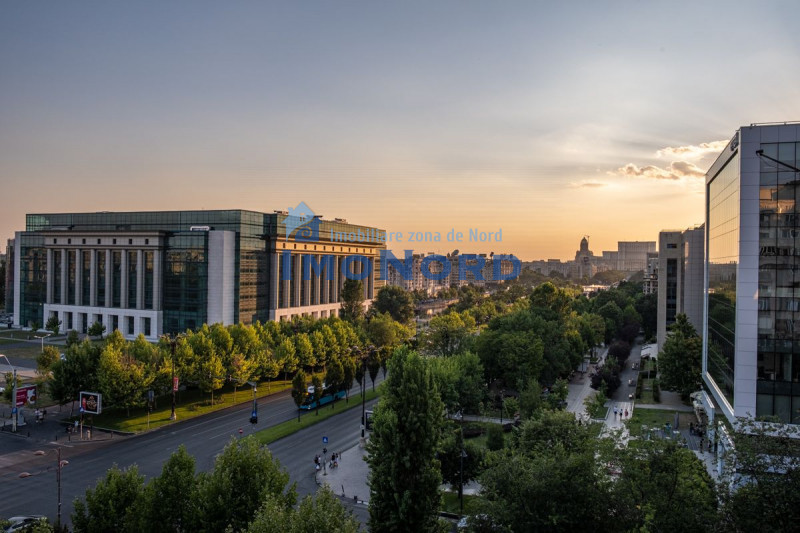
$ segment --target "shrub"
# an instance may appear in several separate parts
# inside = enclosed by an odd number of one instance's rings
[[[653,390],[652,389],[654,403],[655,402],[660,403],[660,384],[658,379],[655,379],[652,384]]]
[[[497,424],[493,424],[489,426],[487,434],[487,440],[486,444],[488,449],[494,451],[501,450],[504,446],[504,442],[503,427]]]

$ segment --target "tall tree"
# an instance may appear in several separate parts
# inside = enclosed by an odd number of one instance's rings
[[[363,302],[364,304],[363,285],[361,280],[346,279],[343,286],[340,296],[341,306],[341,315],[343,319],[351,321],[357,320],[363,316],[364,312]]]
[[[153,478],[144,490],[144,504],[142,508],[141,524],[142,530],[154,533],[191,532],[196,530],[197,524],[195,513],[193,506],[196,500],[197,485],[195,477],[195,459],[186,450],[185,445],[180,445],[163,466],[160,476]]]
[[[234,396],[233,401],[236,402],[236,394],[238,387],[247,382],[254,372],[254,362],[250,359],[245,358],[243,354],[237,351],[234,351],[230,359],[230,364],[228,371],[234,386]]]
[[[345,375],[343,366],[340,358],[336,358],[328,364],[328,367],[325,376],[325,381],[327,386],[334,394],[333,400],[330,407],[334,407],[337,393],[343,388]]]
[[[299,333],[294,336],[296,353],[298,359],[298,363],[301,368],[307,368],[312,369],[316,364],[316,360],[314,356],[314,350],[308,334],[304,333]]]
[[[296,349],[294,344],[291,339],[287,337],[280,342],[276,350],[276,357],[277,361],[284,373],[284,379],[288,379],[288,374],[295,371],[297,369],[298,361],[296,354]]]
[[[307,393],[306,376],[303,370],[299,370],[293,378],[291,394],[294,401],[298,409],[298,422],[300,422],[300,408],[306,397]]]
[[[246,530],[247,533],[318,533],[322,532],[357,533],[359,529],[359,523],[344,507],[327,485],[323,485],[314,496],[308,495],[300,503],[297,509],[285,506],[274,498],[268,497]]]
[[[199,531],[220,532],[230,527],[233,532],[243,530],[267,497],[274,497],[283,507],[295,505],[296,493],[294,484],[288,487],[289,475],[272,456],[268,448],[260,446],[254,438],[249,437],[239,440],[233,438],[216,458],[212,472],[199,474],[196,502],[194,507],[198,517]]]
[[[392,285],[386,285],[379,290],[373,304],[373,308],[378,313],[387,313],[395,320],[404,324],[408,323],[414,318],[415,308],[414,301],[412,295],[400,286]]]
[[[439,503],[438,487],[441,481],[440,465],[436,457],[443,418],[443,408],[433,377],[424,360],[418,354],[400,348],[392,358],[385,392],[375,412],[372,435],[367,446],[368,453],[370,496],[370,530],[376,532],[411,531],[431,531],[436,526]]]
[[[114,344],[107,344],[101,353],[97,373],[97,377],[100,390],[108,404],[125,409],[130,416],[130,408],[144,404],[144,393],[152,382],[152,378],[146,374],[144,365],[126,354],[121,353]]]
[[[115,464],[107,473],[104,479],[100,480],[95,487],[87,489],[85,493],[85,501],[77,497],[73,503],[72,524],[76,533],[90,533],[111,531],[126,533],[134,533],[140,531],[139,524],[139,513],[142,507],[143,489],[143,476],[138,473],[138,469],[135,465],[122,471]]]
[[[47,320],[45,325],[45,329],[51,331],[53,335],[58,335],[59,333],[62,322],[58,319],[57,315],[53,315]]]
[[[675,323],[670,327],[670,332],[661,350],[658,361],[661,380],[664,387],[679,392],[684,400],[688,400],[691,393],[700,389],[702,385],[702,341],[685,314],[677,314]]]

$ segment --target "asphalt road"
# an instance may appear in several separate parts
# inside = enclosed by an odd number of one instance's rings
[[[252,404],[241,405],[138,435],[99,442],[62,444],[62,458],[70,462],[62,471],[62,521],[68,521],[74,497],[83,496],[114,463],[124,468],[136,463],[140,473],[148,477],[159,475],[164,462],[182,443],[195,458],[198,470],[210,470],[216,456],[230,439],[239,437],[239,429],[246,435],[297,417],[297,409],[288,391],[260,399],[258,403],[259,424],[254,428],[248,423]],[[12,447],[9,441],[0,439],[0,453],[15,448],[11,464],[0,464],[0,517],[29,514],[43,514],[54,520],[57,513],[57,488],[55,470],[55,444],[35,445],[29,450],[19,450],[16,441]],[[300,496],[316,491],[311,465],[315,453],[321,453],[323,435],[329,436],[329,451],[343,450],[359,441],[360,409],[353,409],[275,443],[269,446],[297,483]],[[351,391],[351,402],[358,401],[360,388],[356,385]],[[19,479],[20,472],[30,472],[32,476]],[[35,456],[33,450],[43,450],[47,455]],[[380,372],[377,384],[383,379]],[[9,440],[17,437],[5,436]]]

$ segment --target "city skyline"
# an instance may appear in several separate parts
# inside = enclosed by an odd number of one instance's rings
[[[584,234],[594,252],[617,249],[617,241],[655,241],[661,229],[690,227],[704,221],[703,176],[734,130],[748,123],[800,119],[798,37],[791,24],[800,9],[786,1],[745,7],[723,3],[652,5],[581,3],[565,7],[515,2],[501,7],[471,2],[391,5],[305,3],[301,5],[188,3],[119,5],[86,2],[77,4],[3,5],[0,20],[0,80],[0,180],[4,186],[0,239],[24,229],[25,213],[241,208],[269,212],[306,202],[316,213],[396,232],[441,232],[442,242],[413,243],[414,252],[514,253],[522,259],[572,259]],[[448,243],[444,236],[449,230],[503,232],[503,243]],[[746,37],[753,20],[770,29],[755,41]]]

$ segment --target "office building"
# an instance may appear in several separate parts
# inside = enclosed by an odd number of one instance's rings
[[[346,269],[363,279],[365,301],[369,302],[384,282],[378,279],[380,250],[385,249],[385,233],[378,229],[310,215],[306,217],[285,212],[265,213],[241,210],[159,212],[27,214],[26,231],[17,232],[11,246],[13,263],[10,291],[15,326],[29,327],[35,321],[41,326],[53,315],[62,320],[62,329],[84,333],[93,322],[103,322],[108,332],[118,328],[128,338],[142,333],[152,341],[161,334],[196,328],[205,323],[228,324],[287,319],[301,315],[324,317],[337,315]]]
[[[630,272],[645,271],[647,268],[648,253],[652,253],[656,252],[656,245],[655,241],[619,241],[617,253],[617,270],[625,272]]]
[[[704,281],[703,273],[704,241],[704,226],[700,225],[686,230],[664,230],[659,233],[657,283],[657,342],[660,349],[664,344],[669,326],[674,323],[677,314],[686,314],[689,320],[698,332],[702,331],[702,314]]]
[[[717,410],[731,421],[736,417],[773,417],[785,423],[800,424],[800,328],[794,329],[800,318],[800,235],[798,231],[800,185],[800,123],[741,126],[706,174],[706,278],[705,323],[703,345],[703,378],[712,396],[702,402],[712,418]]]

